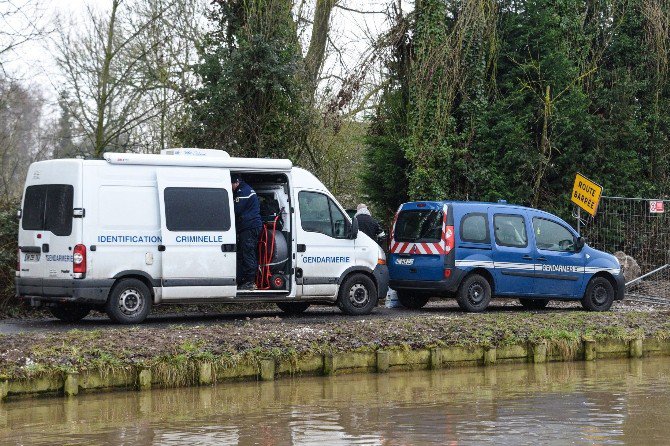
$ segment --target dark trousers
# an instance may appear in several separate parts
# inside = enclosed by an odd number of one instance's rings
[[[237,258],[237,284],[243,284],[249,282],[255,282],[256,274],[258,267],[258,244],[261,228],[259,227],[244,230],[238,233]]]

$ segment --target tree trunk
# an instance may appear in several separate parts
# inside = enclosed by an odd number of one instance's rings
[[[105,47],[105,52],[102,70],[100,74],[99,96],[97,103],[97,119],[95,137],[95,144],[94,153],[96,158],[101,157],[105,149],[106,145],[104,132],[105,124],[105,111],[107,107],[109,82],[110,80],[110,69],[113,56],[113,43],[116,14],[120,0],[113,0],[107,35],[107,41]]]

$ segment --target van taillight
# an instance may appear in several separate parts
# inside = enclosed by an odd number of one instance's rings
[[[445,247],[444,248],[446,254],[448,254],[453,250],[455,241],[454,231],[454,227],[452,226],[446,226],[445,231],[443,235]]]
[[[21,271],[21,251],[19,247],[17,250],[17,260],[16,271]]]
[[[78,274],[76,273],[82,274],[86,273],[87,266],[86,265],[86,249],[85,245],[81,244],[77,244],[74,248],[73,253],[73,273]]]

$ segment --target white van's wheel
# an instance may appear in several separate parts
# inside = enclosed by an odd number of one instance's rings
[[[471,312],[483,312],[488,306],[492,296],[491,286],[487,279],[478,274],[472,274],[462,282],[458,292],[458,302],[460,307],[466,311]]]
[[[370,314],[378,302],[377,289],[373,281],[368,276],[358,273],[350,276],[341,284],[338,297],[338,305],[343,312],[350,315],[363,315]]]
[[[584,296],[581,301],[583,308],[584,308],[590,311],[605,311],[609,310],[613,303],[614,299],[614,288],[610,282],[610,281],[603,277],[595,277],[589,282]]]
[[[105,309],[110,319],[118,323],[127,324],[140,323],[148,316],[151,306],[151,293],[148,287],[141,281],[137,279],[122,279],[113,287],[107,302]]]
[[[87,306],[76,304],[57,304],[57,305],[49,307],[51,314],[58,319],[65,322],[77,322],[87,316],[90,312],[91,308]]]

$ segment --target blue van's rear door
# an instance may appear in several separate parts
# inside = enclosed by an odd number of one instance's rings
[[[444,244],[443,235],[446,223],[445,214],[446,205],[439,203],[406,203],[400,209],[396,216],[396,220],[394,224],[390,248],[389,271],[391,280],[433,281],[443,280],[444,268]]]

